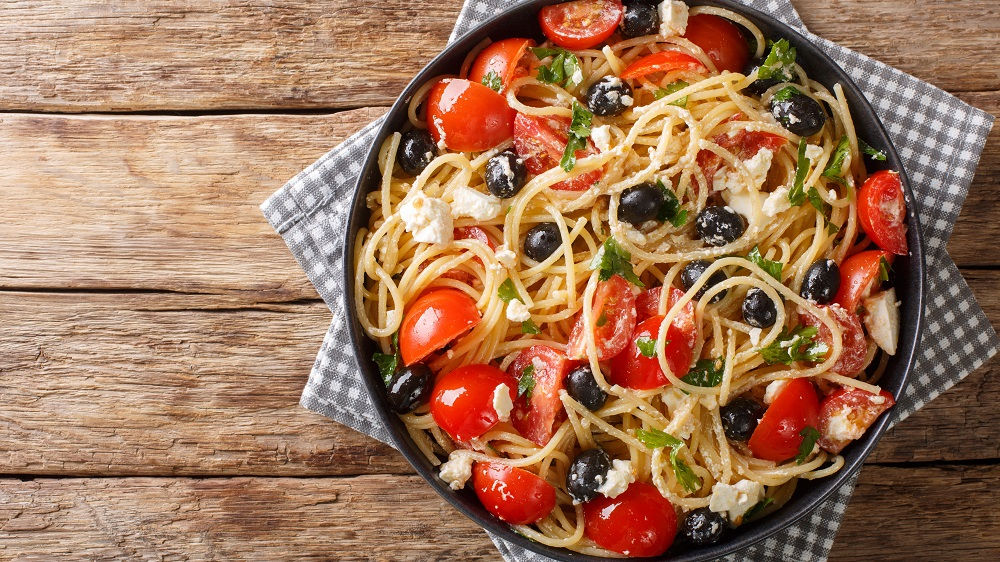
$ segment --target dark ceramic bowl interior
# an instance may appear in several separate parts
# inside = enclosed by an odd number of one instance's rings
[[[486,36],[496,40],[517,36],[544,40],[536,20],[538,8],[559,0],[536,0],[519,4],[476,28],[449,46],[417,75],[390,110],[364,165],[353,201],[344,249],[345,294],[348,326],[363,377],[373,402],[399,450],[437,493],[486,530],[512,543],[558,560],[604,560],[538,544],[513,532],[508,526],[485,511],[471,489],[453,491],[438,477],[435,469],[416,448],[399,418],[391,412],[385,399],[383,382],[370,358],[377,348],[366,336],[354,313],[354,240],[360,228],[368,224],[369,216],[363,197],[381,182],[376,153],[386,137],[407,127],[406,106],[416,89],[432,77],[447,73],[456,74],[466,54]],[[691,561],[713,559],[747,547],[787,527],[806,515],[832,494],[859,468],[888,426],[891,416],[883,416],[866,435],[843,451],[846,463],[841,471],[828,478],[811,481],[801,480],[792,499],[770,516],[741,526],[722,543],[711,547],[693,548],[674,545],[663,559]],[[867,160],[869,173],[881,168],[903,171],[900,159],[870,104],[844,71],[815,46],[794,30],[769,16],[728,0],[694,1],[688,4],[722,6],[742,14],[758,25],[768,38],[787,38],[797,49],[800,62],[811,77],[829,87],[840,83],[849,102],[859,135],[872,145],[886,150],[887,160],[874,166]],[[897,396],[901,395],[916,356],[924,308],[924,268],[923,247],[913,197],[905,171],[902,176],[908,205],[910,255],[894,263],[895,283],[901,305],[901,334],[898,352],[891,360],[880,385]]]

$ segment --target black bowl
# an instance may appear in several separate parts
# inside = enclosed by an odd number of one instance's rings
[[[519,4],[477,27],[450,45],[423,69],[405,89],[388,113],[361,172],[353,202],[344,247],[344,282],[348,327],[363,378],[382,422],[386,425],[398,449],[435,491],[460,511],[485,529],[507,541],[558,560],[603,560],[534,542],[514,532],[505,524],[487,512],[470,489],[452,491],[411,440],[402,422],[391,410],[385,398],[384,383],[370,358],[376,350],[374,343],[368,339],[354,313],[354,240],[360,228],[368,224],[369,212],[365,206],[365,194],[377,188],[380,181],[377,153],[384,140],[395,131],[403,130],[407,123],[407,104],[414,92],[430,78],[447,73],[456,74],[466,54],[486,36],[495,40],[517,36],[543,40],[537,21],[537,9],[560,0],[536,0]],[[900,346],[879,384],[896,396],[901,396],[915,359],[923,320],[925,267],[923,247],[914,198],[897,152],[870,104],[845,72],[830,58],[796,31],[770,16],[729,0],[687,2],[692,5],[713,5],[727,8],[742,14],[760,27],[767,38],[787,38],[798,51],[799,61],[812,78],[830,87],[835,83],[840,83],[851,108],[859,135],[874,146],[884,147],[888,158],[881,163],[866,162],[871,173],[879,167],[901,171],[908,208],[910,255],[897,260],[894,266],[896,287],[902,305]],[[709,547],[693,548],[673,547],[664,557],[676,561],[710,560],[749,547],[798,521],[829,497],[858,470],[890,423],[892,416],[883,416],[862,438],[844,450],[845,466],[835,475],[815,481],[801,480],[792,499],[773,514],[742,526],[724,543]]]

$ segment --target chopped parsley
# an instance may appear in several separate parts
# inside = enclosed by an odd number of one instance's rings
[[[602,311],[596,322],[596,327],[603,327],[608,323],[608,319],[606,311],[602,310]]]
[[[498,297],[505,303],[509,303],[513,300],[520,300],[520,298],[516,288],[513,282],[509,277],[498,287]]]
[[[572,120],[568,134],[568,142],[559,165],[567,172],[571,171],[576,165],[576,152],[587,148],[587,139],[591,133],[591,127],[593,115],[588,109],[574,100],[572,114],[573,112]]]
[[[819,439],[820,435],[819,431],[815,428],[811,426],[807,426],[798,434],[804,438],[799,447],[798,454],[795,458],[797,464],[802,465],[811,453],[815,446],[817,440]]]
[[[824,170],[822,176],[842,184],[846,185],[845,173],[848,171],[843,168],[847,158],[850,153],[850,145],[848,137],[846,135],[841,138],[838,144],[831,159]]]
[[[858,141],[862,152],[868,155],[873,159],[877,161],[884,161],[888,158],[886,154],[883,150],[878,150],[868,144],[863,140],[859,138]]]
[[[780,336],[770,345],[758,351],[768,364],[782,363],[788,365],[795,361],[822,362],[830,348],[825,342],[816,340],[818,329],[812,326],[803,326],[789,333],[784,329]]]
[[[816,187],[812,186],[807,190],[807,197],[811,205],[819,212],[828,222],[832,211],[832,206],[824,200],[821,197]]]
[[[646,336],[642,336],[635,341],[637,347],[642,355],[648,358],[653,358],[656,354],[656,340],[650,338]]]
[[[599,270],[599,281],[606,281],[615,275],[619,275],[628,281],[639,287],[644,287],[644,285],[635,273],[630,262],[631,254],[619,245],[613,237],[608,237],[589,266],[593,270]]]
[[[654,98],[658,100],[677,92],[684,88],[690,86],[686,81],[679,80],[661,88],[657,89],[654,93]],[[689,100],[689,96],[685,96],[669,103],[669,105],[673,105],[681,107],[686,107]]]
[[[787,86],[777,91],[773,96],[772,99],[776,101],[786,101],[792,98],[793,96],[801,94],[799,90],[793,86]]]
[[[529,319],[521,323],[521,334],[528,334],[537,335],[541,333],[540,329],[538,327],[533,320],[529,318]]]
[[[687,222],[688,210],[681,208],[680,203],[675,193],[666,187],[662,180],[657,180],[657,186],[663,192],[664,200],[657,217],[661,222],[669,220],[674,227],[679,228]]]
[[[530,399],[532,393],[536,383],[534,375],[535,369],[534,364],[529,363],[523,370],[518,382],[518,396],[524,396]]]
[[[784,264],[778,261],[769,260],[763,257],[756,245],[746,258],[746,259],[759,267],[774,278],[780,282]]]
[[[771,49],[764,61],[760,66],[758,72],[758,79],[765,80],[777,80],[785,82],[789,81],[793,78],[792,69],[797,57],[796,49],[785,39],[781,39],[771,44]]]
[[[666,447],[670,447],[671,451],[669,457],[676,479],[687,492],[694,492],[701,487],[702,481],[687,464],[678,458],[678,451],[685,446],[684,442],[660,430],[655,429],[647,430],[638,429],[635,436],[648,448],[654,449]]]
[[[891,268],[887,261],[884,257],[880,257],[879,272],[879,276],[878,278],[880,282],[884,282],[889,280],[889,275]]]
[[[765,497],[765,498],[753,505],[743,516],[743,521],[748,521],[758,516],[770,505],[774,503],[773,498]]]
[[[555,84],[571,88],[582,83],[582,68],[576,55],[564,49],[558,48],[533,48],[532,51],[537,58],[542,59],[552,56],[552,61],[547,65],[539,66],[538,71],[538,79],[543,82]]]
[[[705,387],[714,387],[721,384],[725,367],[725,360],[721,357],[715,358],[699,359],[696,363],[681,380],[694,386]]]
[[[797,157],[797,164],[795,177],[793,185],[788,194],[789,203],[793,206],[800,206],[805,202],[806,196],[804,189],[804,182],[812,162],[805,156],[807,144],[806,138],[802,138],[799,145]]]
[[[482,80],[482,84],[499,93],[503,87],[503,82],[500,76],[494,71],[491,71],[485,75]]]
[[[391,379],[401,362],[401,357],[399,352],[398,331],[392,335],[392,344],[391,348],[392,354],[384,354],[380,352],[373,353],[373,360],[379,368],[379,371],[386,385],[388,385]]]

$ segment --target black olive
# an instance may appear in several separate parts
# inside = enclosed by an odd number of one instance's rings
[[[598,489],[602,486],[612,466],[611,459],[601,447],[581,452],[573,461],[569,467],[567,475],[567,489],[573,499],[579,502],[590,501],[599,495]]]
[[[657,33],[660,23],[660,19],[657,6],[640,0],[623,0],[625,10],[622,22],[620,28],[623,36],[627,38],[633,38]]]
[[[688,512],[681,524],[680,533],[689,543],[701,546],[718,543],[729,526],[727,520],[722,514],[712,511],[707,507],[703,507]]]
[[[392,376],[387,387],[387,398],[394,411],[401,414],[409,413],[429,400],[433,385],[433,373],[427,366],[421,363],[417,363],[401,369]]]
[[[767,409],[764,405],[754,400],[742,397],[738,397],[720,409],[720,415],[725,434],[730,439],[740,442],[748,441],[757,426],[759,420]]]
[[[695,226],[698,237],[710,245],[718,247],[734,242],[745,232],[746,224],[742,216],[731,208],[727,206],[710,206],[701,211],[696,219]]]
[[[488,189],[494,196],[503,199],[514,197],[526,184],[527,172],[524,160],[520,158],[514,150],[508,149],[493,156],[487,161],[485,178]]]
[[[397,160],[400,166],[407,174],[415,176],[421,173],[438,153],[437,148],[433,141],[429,132],[425,130],[414,129],[403,133]]]
[[[802,93],[796,88],[789,86],[775,93],[770,102],[770,110],[773,116],[787,129],[795,134],[807,137],[817,133],[822,129],[826,121],[826,116],[822,107],[816,100]]]
[[[828,304],[833,300],[839,290],[841,279],[838,265],[833,260],[821,259],[811,265],[805,274],[800,291],[800,296],[805,299],[813,301],[819,304]]]
[[[587,106],[594,115],[603,116],[615,116],[625,111],[632,103],[633,90],[629,85],[616,76],[605,76],[590,87],[587,92],[586,99]]]
[[[664,195],[662,190],[651,182],[646,182],[627,189],[621,194],[618,209],[618,219],[629,223],[637,227],[648,221],[656,219],[660,210],[664,203]]]
[[[593,372],[589,365],[582,365],[570,372],[565,381],[566,390],[572,398],[587,408],[588,410],[595,411],[604,406],[608,396],[595,380]]]
[[[744,89],[747,91],[757,96],[763,95],[767,90],[783,81],[783,80],[774,78],[762,79],[759,78]],[[755,71],[759,70],[762,60],[758,59],[749,64],[744,73],[747,77]]]
[[[542,223],[533,227],[528,231],[523,244],[525,254],[532,259],[538,262],[544,261],[561,247],[562,241],[560,231],[555,223]]]
[[[711,262],[704,260],[697,260],[689,263],[682,269],[680,277],[682,285],[685,290],[689,290],[698,280],[711,264]],[[720,270],[711,275],[706,283],[695,295],[695,299],[700,299],[711,287],[728,279],[727,274]],[[723,299],[728,291],[723,289],[713,297],[710,303],[715,303]]]
[[[742,305],[742,314],[745,322],[749,325],[756,328],[768,328],[774,325],[777,318],[777,308],[775,302],[761,289],[754,287],[748,291]]]

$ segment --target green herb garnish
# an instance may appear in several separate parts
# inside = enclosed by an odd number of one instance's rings
[[[786,101],[790,99],[796,95],[800,95],[801,93],[798,89],[793,86],[786,86],[775,93],[772,97],[773,100],[778,101]]]
[[[758,516],[770,505],[774,503],[773,499],[769,497],[765,497],[765,498],[753,505],[743,516],[743,521],[748,521]]]
[[[576,152],[587,148],[587,139],[591,133],[591,127],[593,114],[578,102],[573,101],[573,115],[572,120],[568,134],[568,142],[559,165],[567,172],[571,171],[576,165]]]
[[[715,358],[699,359],[696,363],[681,380],[694,386],[705,387],[714,387],[721,384],[725,367],[725,360],[721,357]]]
[[[635,273],[630,262],[631,254],[619,245],[613,237],[609,237],[604,242],[601,249],[590,264],[591,270],[599,270],[599,281],[606,281],[614,275],[619,275],[628,281],[639,287],[644,287],[644,285]]]
[[[685,446],[684,442],[660,430],[655,429],[647,430],[638,429],[635,436],[648,448],[653,449],[667,447],[671,447],[670,460],[676,479],[686,491],[691,492],[698,490],[702,484],[701,480],[686,463],[678,458],[678,451]]]
[[[661,222],[669,220],[674,227],[679,228],[685,224],[687,219],[688,213],[686,209],[682,209],[679,201],[675,193],[666,187],[662,180],[657,180],[657,187],[662,191],[664,198],[664,202],[661,207],[657,217]]]
[[[863,140],[859,138],[858,140],[860,149],[862,150],[862,152],[868,155],[872,158],[877,161],[884,161],[888,158],[884,151],[878,150],[868,144]]]
[[[521,334],[528,334],[537,335],[541,333],[540,329],[538,327],[533,320],[529,319],[522,322],[521,325]]]
[[[889,280],[889,274],[891,267],[885,258],[886,257],[880,257],[879,272],[879,281],[884,282]]]
[[[553,56],[551,63],[538,67],[538,79],[543,82],[561,85],[571,89],[582,82],[582,68],[576,55],[564,49],[558,48],[533,48],[532,51],[537,58],[542,59]]]
[[[481,82],[482,84],[499,93],[503,87],[503,82],[500,76],[494,71],[489,71],[483,78]]]
[[[841,138],[838,144],[831,159],[824,170],[822,176],[842,184],[846,185],[845,173],[848,171],[843,168],[847,158],[850,153],[850,145],[848,137],[846,135]]]
[[[807,144],[805,138],[800,140],[797,157],[797,164],[795,177],[793,185],[788,194],[789,203],[793,206],[800,206],[805,202],[806,196],[804,189],[804,182],[812,162],[805,156]]]
[[[753,263],[762,269],[767,273],[780,282],[784,264],[781,262],[767,259],[762,256],[757,246],[755,246],[746,259]]]
[[[392,354],[384,354],[380,352],[373,353],[373,360],[379,368],[379,371],[386,385],[388,385],[392,378],[401,361],[401,357],[399,351],[398,336],[398,332],[393,334],[391,341],[392,343],[391,348]]]
[[[654,99],[658,100],[677,92],[684,88],[690,86],[686,81],[679,80],[661,88],[657,89],[654,93]],[[685,96],[669,103],[669,105],[673,105],[681,107],[686,107],[689,100],[689,96]]]
[[[807,190],[807,197],[811,205],[812,205],[828,222],[832,211],[832,206],[822,199],[816,187],[812,186]]]
[[[646,336],[642,336],[635,341],[637,347],[642,355],[648,358],[653,358],[656,354],[656,340],[650,338]]]
[[[509,303],[513,300],[520,300],[519,294],[513,282],[509,277],[498,287],[498,297],[505,303]]]
[[[758,72],[758,79],[765,80],[779,80],[785,82],[790,81],[793,77],[792,72],[793,66],[796,60],[796,49],[785,39],[781,39],[771,44],[771,49],[764,61],[760,66]]]
[[[605,326],[608,322],[607,312],[602,310],[602,312],[598,318],[596,324],[597,327],[601,327]]]
[[[523,370],[518,382],[518,396],[524,396],[530,399],[532,393],[536,383],[534,375],[535,369],[533,364],[529,363]]]
[[[807,426],[798,434],[804,438],[799,447],[798,455],[795,457],[796,463],[800,465],[804,463],[813,449],[820,436],[819,432],[815,427]]]
[[[803,326],[789,333],[784,329],[778,338],[772,344],[758,351],[768,364],[782,363],[788,365],[795,361],[821,362],[829,350],[829,346],[824,342],[815,340],[818,333],[818,328],[810,326]]]

